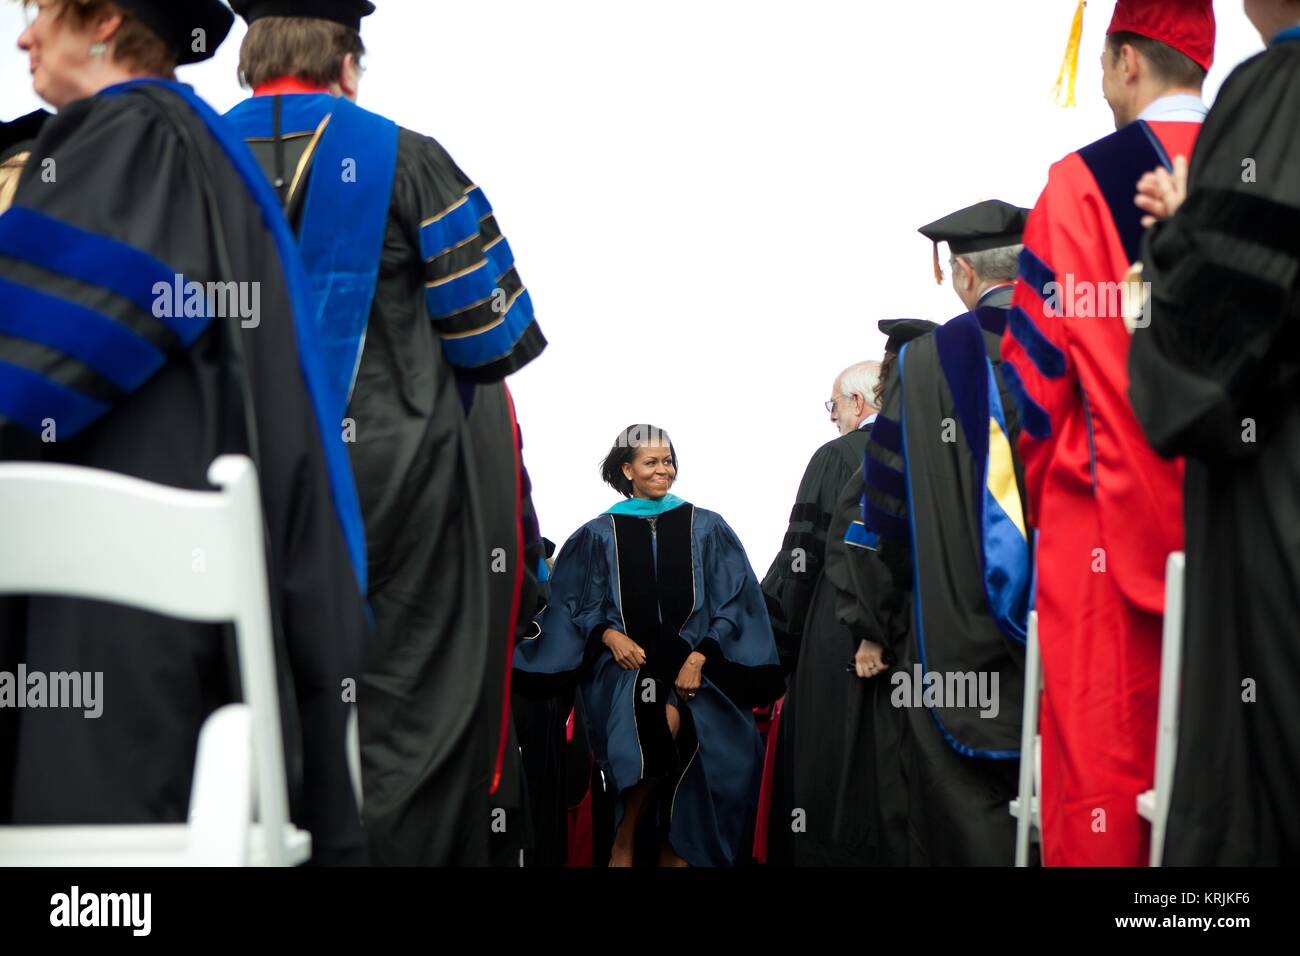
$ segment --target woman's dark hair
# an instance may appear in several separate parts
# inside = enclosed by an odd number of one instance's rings
[[[601,478],[625,498],[633,497],[633,483],[623,474],[622,466],[634,458],[637,448],[649,445],[667,445],[675,467],[679,467],[675,450],[667,433],[659,427],[647,424],[635,424],[621,431],[601,465]]]
[[[890,379],[895,372],[897,361],[897,352],[886,352],[883,358],[872,400],[872,404],[879,410],[883,412],[884,404],[884,399]]]

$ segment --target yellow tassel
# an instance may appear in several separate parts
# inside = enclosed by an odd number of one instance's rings
[[[1078,0],[1069,37],[1060,70],[1053,91],[1053,97],[1058,106],[1071,107],[1075,105],[1075,88],[1077,73],[1079,48],[1081,39],[1083,15],[1086,4],[1084,0]]]
[[[933,242],[933,266],[935,279],[937,284],[942,285],[944,279],[944,275],[940,263],[938,251],[938,242]]]

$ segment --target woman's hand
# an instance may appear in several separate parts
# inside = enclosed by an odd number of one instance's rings
[[[882,645],[863,639],[860,644],[854,658],[855,670],[858,677],[866,679],[884,671],[887,667],[883,657],[884,649]]]
[[[702,668],[706,659],[700,652],[692,652],[687,658],[680,669],[675,682],[675,689],[678,695],[689,701],[695,698],[702,683]]]
[[[1135,198],[1136,205],[1146,213],[1141,220],[1143,227],[1149,227],[1159,220],[1166,219],[1175,214],[1187,196],[1188,160],[1183,155],[1174,158],[1172,174],[1162,166],[1143,175],[1137,183],[1138,194]]]
[[[602,641],[609,650],[617,664],[625,670],[637,669],[646,663],[646,652],[628,636],[612,628],[607,628],[602,637]]]

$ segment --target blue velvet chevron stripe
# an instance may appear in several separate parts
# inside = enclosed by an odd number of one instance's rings
[[[54,420],[61,435],[75,435],[109,411],[111,406],[21,366],[0,360],[0,415],[33,432],[40,433],[46,419]],[[0,301],[0,310],[6,306]]]
[[[1050,415],[1027,391],[1014,365],[1008,361],[1003,361],[1000,366],[1001,375],[1009,391],[1019,410],[1022,429],[1036,440],[1044,440],[1051,436],[1051,426]]]
[[[421,224],[420,239],[422,258],[427,261],[468,243],[479,235],[481,222],[492,214],[492,209],[481,189],[473,186],[460,201],[441,214]]]
[[[902,456],[902,441],[901,430],[898,422],[881,414],[873,422],[870,440],[893,454]]]
[[[0,279],[0,334],[46,348],[51,361],[65,367],[59,379],[53,378],[55,367],[39,368],[0,362],[0,414],[25,429],[39,433],[51,419],[60,438],[72,438],[110,410],[115,395],[104,394],[104,382],[119,394],[129,394],[147,381],[167,361],[163,349],[118,317],[9,279]],[[154,309],[160,292],[169,299],[175,289],[184,287],[185,277],[153,256],[112,238],[87,231],[23,206],[12,206],[0,219],[0,254],[121,299],[124,313],[139,309],[142,322],[157,322],[161,335],[168,330],[183,347],[191,343],[210,322],[206,300],[199,316],[174,315],[172,309]],[[63,363],[59,356],[65,356],[76,364]],[[101,380],[97,395],[93,379]]]
[[[100,95],[117,95],[149,83],[163,87],[184,101],[203,122],[219,147],[234,167],[262,214],[262,223],[273,238],[291,300],[300,369],[315,411],[330,479],[332,498],[362,595],[367,593],[367,565],[364,530],[351,467],[320,355],[310,286],[294,239],[277,198],[244,142],[235,135],[234,130],[186,85],[172,81],[149,79],[129,81],[103,90]]]
[[[133,392],[165,363],[165,355],[161,350],[117,320],[94,310],[4,279],[0,279],[0,333],[17,338],[24,338],[71,356],[95,371],[123,392]]]
[[[1056,276],[1054,270],[1026,246],[1022,248],[1018,258],[1018,277],[1045,302],[1049,297],[1048,286],[1056,282]]]
[[[866,485],[892,498],[903,500],[906,495],[905,478],[903,473],[872,456],[867,455],[865,460],[864,477]]]
[[[860,512],[864,530],[874,537],[900,541],[907,540],[908,532],[906,519],[883,509],[876,501],[877,497],[899,502],[900,507],[906,496],[906,487],[903,473],[871,453],[870,445],[874,444],[894,455],[902,456],[903,441],[901,429],[897,421],[879,413],[872,424],[868,448],[863,457],[863,493],[860,500]]]
[[[1024,309],[1015,304],[1008,312],[1008,323],[1012,335],[1020,344],[1040,374],[1049,379],[1061,378],[1065,371],[1065,356],[1038,327]]]
[[[26,207],[14,205],[0,219],[0,254],[37,266],[47,271],[104,289],[126,300],[144,312],[154,315],[158,284],[173,289],[180,273],[148,253],[105,236],[76,227]],[[184,346],[190,345],[207,326],[207,316],[196,322],[193,317],[163,315],[157,317],[168,326]]]
[[[1008,312],[1007,318],[1011,333],[1021,345],[1038,370],[1045,378],[1060,378],[1065,372],[1065,355],[1040,329],[1029,314],[1021,306],[1013,305]],[[1021,252],[1018,261],[1018,274],[1024,282],[1046,301],[1051,295],[1047,287],[1057,282],[1054,271],[1026,246]]]
[[[509,354],[534,321],[535,315],[530,293],[522,285],[509,294],[502,284],[515,267],[513,252],[503,234],[484,242],[482,258],[450,275],[426,283],[426,305],[434,323],[445,322],[459,314],[491,302],[493,318],[475,329],[441,332],[444,355],[454,367],[471,368],[486,365]],[[422,253],[427,261],[475,241],[480,235],[480,225],[494,214],[480,187],[471,186],[456,204],[422,224],[420,237]]]
[[[863,523],[867,529],[874,532],[881,538],[899,541],[906,541],[909,537],[909,531],[906,519],[885,511],[873,502],[869,496],[864,495],[862,500],[863,514]]]
[[[316,301],[314,317],[329,391],[342,419],[352,390],[377,281],[397,158],[398,128],[391,120],[359,108],[346,99],[325,94],[296,94],[280,97],[282,130],[292,132],[315,130],[328,115],[329,119],[316,147],[299,230],[299,246]],[[225,116],[242,139],[271,137],[274,133],[274,97],[260,96],[243,101]]]

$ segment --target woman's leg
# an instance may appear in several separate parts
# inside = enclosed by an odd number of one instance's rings
[[[669,842],[665,839],[661,845],[658,865],[662,867],[679,867],[690,866],[687,862],[675,853]],[[680,713],[674,705],[668,704],[665,708],[668,725],[671,734],[674,739],[678,736],[680,725]]]
[[[633,865],[636,833],[646,806],[651,802],[657,787],[658,780],[650,780],[628,789],[624,795],[624,809],[623,816],[615,836],[610,863],[610,867],[629,867]],[[666,718],[670,733],[675,739],[680,723],[680,716],[675,706],[668,704],[665,708]],[[663,853],[661,850],[661,865],[670,865],[663,863]]]
[[[624,812],[615,836],[609,866],[614,867],[633,867],[636,832],[646,805],[652,797],[658,782],[651,779],[628,789],[624,794]]]

